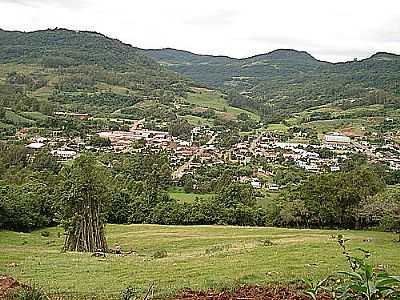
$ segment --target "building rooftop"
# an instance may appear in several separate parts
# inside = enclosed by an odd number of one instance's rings
[[[346,136],[338,134],[329,134],[324,136],[326,137],[324,138],[325,142],[330,143],[350,143],[350,138]]]

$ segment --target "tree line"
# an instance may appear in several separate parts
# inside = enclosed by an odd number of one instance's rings
[[[384,176],[380,168],[363,164],[351,166],[341,172],[313,175],[287,176],[279,175],[279,180],[287,182],[288,187],[277,199],[266,202],[263,206],[258,205],[264,195],[247,184],[236,182],[237,175],[249,175],[252,169],[244,167],[240,168],[217,166],[217,169],[204,169],[201,176],[183,178],[179,184],[189,191],[194,193],[193,186],[202,187],[201,182],[209,182],[207,191],[215,196],[205,199],[198,198],[190,203],[179,202],[169,196],[167,189],[173,185],[167,152],[122,155],[110,154],[83,154],[74,161],[62,165],[46,150],[33,153],[23,146],[0,143],[0,227],[4,229],[23,231],[30,231],[37,228],[62,224],[67,230],[73,230],[76,224],[86,219],[84,210],[98,206],[86,204],[87,199],[100,203],[99,210],[94,211],[100,221],[123,224],[136,223],[146,223],[180,225],[214,224],[248,226],[275,226],[321,228],[366,228],[376,226],[389,230],[397,230],[399,226],[400,190],[394,186],[387,187],[386,179],[398,184],[399,175],[394,172]],[[294,185],[290,178],[298,182]]]

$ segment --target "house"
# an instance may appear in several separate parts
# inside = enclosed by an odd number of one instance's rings
[[[61,150],[55,150],[51,151],[51,153],[52,155],[62,159],[68,160],[66,159],[72,159],[75,155],[76,157],[77,152],[72,150],[63,150],[59,149]]]
[[[341,147],[350,145],[351,139],[348,137],[339,133],[330,133],[324,136],[324,142],[326,145],[330,145],[336,147]]]
[[[331,167],[330,165],[330,170],[331,172],[335,172],[340,171],[340,167],[337,165],[332,165]]]
[[[46,145],[43,143],[37,142],[33,142],[35,143],[32,143],[26,146],[28,148],[36,150],[40,149],[44,146]]]
[[[279,191],[279,186],[276,184],[269,184],[268,189],[268,190],[272,192],[276,192]]]
[[[262,186],[261,182],[256,178],[252,178],[252,181],[250,183],[252,187],[256,189],[260,189]]]

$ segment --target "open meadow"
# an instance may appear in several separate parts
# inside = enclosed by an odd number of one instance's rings
[[[133,250],[133,254],[122,256],[108,254],[106,258],[96,258],[87,253],[62,253],[63,236],[61,228],[52,228],[35,231],[31,233],[0,232],[0,274],[8,274],[23,282],[43,286],[46,291],[85,295],[90,294],[115,295],[130,284],[143,292],[154,282],[157,295],[162,296],[173,294],[184,288],[201,289],[212,288],[217,289],[228,288],[240,283],[261,284],[277,282],[293,282],[307,277],[320,278],[338,270],[347,269],[346,263],[337,244],[334,236],[340,233],[350,239],[349,246],[353,249],[360,247],[370,250],[374,264],[382,264],[392,273],[400,273],[400,244],[393,241],[397,237],[390,233],[367,231],[303,230],[290,229],[220,226],[171,226],[149,225],[107,225],[107,235],[109,246],[120,245],[124,251]]]

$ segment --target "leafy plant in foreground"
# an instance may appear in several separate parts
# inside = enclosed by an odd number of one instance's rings
[[[369,259],[371,255],[369,251],[359,248],[355,249],[362,255],[358,256],[352,254],[347,248],[345,243],[349,240],[338,234],[337,241],[343,251],[343,255],[345,256],[351,270],[349,271],[340,271],[335,275],[331,275],[320,281],[314,281],[310,279],[303,279],[308,288],[304,293],[311,299],[316,300],[318,295],[322,292],[326,292],[331,291],[332,298],[338,300],[377,300],[381,299],[392,300],[400,300],[400,276],[393,276],[384,271],[379,268],[374,268]],[[345,278],[337,278],[336,275],[340,275]],[[333,282],[333,284],[328,286],[328,282]]]
[[[315,281],[311,279],[307,278],[308,279],[303,279],[304,283],[308,286],[308,288],[305,292],[306,295],[312,299],[315,300],[317,299],[317,295],[322,291],[326,290],[325,284],[330,278],[330,276],[320,281]]]
[[[352,271],[341,271],[337,273],[345,276],[347,280],[341,285],[336,288],[335,295],[335,299],[365,299],[369,300],[382,299],[399,299],[400,293],[397,287],[400,283],[400,276],[392,276],[385,272],[374,268],[372,264],[368,260],[371,256],[370,252],[360,248],[356,249],[362,253],[362,256],[355,256],[348,251],[346,247],[346,240],[342,235],[338,235],[338,242],[342,249]]]

